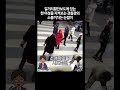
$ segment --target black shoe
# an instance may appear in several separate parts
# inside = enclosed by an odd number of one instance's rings
[[[73,41],[72,39],[71,41]]]
[[[94,60],[95,59],[99,58],[97,56],[93,56]]]
[[[65,46],[66,46],[66,44],[62,44]]]
[[[102,62],[103,62],[102,58],[98,58],[99,61]]]

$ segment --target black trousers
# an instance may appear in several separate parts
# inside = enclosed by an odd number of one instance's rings
[[[73,38],[71,34],[70,33],[69,39],[73,40]]]
[[[64,40],[64,46],[66,44],[66,40],[68,36],[65,36],[64,34],[64,38],[61,40]]]
[[[87,27],[87,35],[91,36],[90,35],[90,25],[88,21],[86,21]]]
[[[77,45],[75,49],[77,51],[79,49],[80,43],[77,43]]]
[[[105,51],[107,44],[108,43],[100,42],[101,46],[100,44],[100,49],[98,51],[95,56],[100,58],[102,58],[103,55]],[[98,56],[98,55],[99,55],[100,56]]]

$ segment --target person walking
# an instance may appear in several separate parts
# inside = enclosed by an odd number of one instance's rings
[[[71,32],[70,30],[69,40],[70,38],[72,42],[73,40],[73,36],[75,31],[75,27],[72,27]]]
[[[82,33],[81,33],[76,42],[77,44],[76,48],[73,50],[76,52],[78,52],[79,47],[81,43]]]
[[[22,70],[26,61],[29,63],[34,65],[35,67],[36,62],[36,58],[37,60],[36,55],[37,55],[36,51],[37,49],[36,44],[37,40],[36,37],[37,33],[36,35],[37,32],[35,26],[36,25],[31,25],[29,29],[27,31],[23,37],[23,40],[20,45],[23,49],[24,47],[23,55],[22,54],[22,59],[19,65],[19,70]],[[35,76],[34,78],[35,73],[35,71],[32,78],[33,82],[34,80]],[[25,48],[24,48],[25,43],[26,44]]]
[[[102,57],[106,49],[107,45],[110,41],[110,30],[112,29],[113,23],[112,21],[109,21],[100,35],[99,39],[100,41],[100,49],[98,51],[93,57],[95,60],[103,62],[102,59]]]
[[[53,34],[55,34],[55,38],[58,31],[59,23],[58,22],[54,25]]]
[[[60,28],[58,32],[56,35],[56,40],[57,48],[55,49],[59,49],[60,44],[63,38],[64,38],[63,35],[62,30]]]
[[[85,12],[85,21],[87,25],[87,32],[89,33],[85,34],[90,36],[90,23],[92,23],[95,11],[97,7],[96,0],[90,0],[90,2]]]
[[[62,45],[66,46],[66,40],[68,36],[69,32],[69,26],[66,26],[65,28],[64,35],[63,41],[64,39],[64,44]]]
[[[54,51],[54,47],[58,46],[56,44],[56,42],[55,35],[53,34],[46,39],[44,44],[45,48],[43,53],[43,57],[44,56],[46,52],[50,54],[48,61],[50,61],[51,55],[52,55]]]

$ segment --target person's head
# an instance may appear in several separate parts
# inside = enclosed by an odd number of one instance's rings
[[[100,81],[102,81],[106,82],[111,80],[112,76],[112,74],[108,71],[104,72],[100,75],[100,78],[99,76]]]
[[[73,55],[72,60],[76,60],[78,62],[83,58],[79,55],[75,55],[77,54]]]
[[[112,21],[108,21],[108,25],[112,27],[113,26],[113,22]]]
[[[62,29],[59,29],[59,33],[62,33]]]
[[[46,57],[44,56],[40,56],[40,62],[43,63],[46,61]]]
[[[59,22],[56,22],[56,25],[59,26]]]
[[[12,72],[11,76],[11,80],[15,87],[21,87],[25,84],[26,78],[26,73],[24,71],[20,70],[16,70]]]

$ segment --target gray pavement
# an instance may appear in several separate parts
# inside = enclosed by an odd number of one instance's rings
[[[35,1],[31,0],[6,0],[6,90],[8,90],[11,85],[12,85],[11,82],[10,78],[12,71],[18,69],[18,66],[21,60],[22,56],[23,49],[19,46],[22,40],[22,38],[23,36],[30,26],[30,25],[34,24],[35,20]],[[25,85],[23,86],[27,88],[27,90],[35,90],[35,84],[31,82],[31,78],[34,70],[34,66],[30,65],[31,64],[26,63],[24,69],[25,73],[26,71],[27,76],[27,80]]]
[[[107,67],[112,74],[114,74],[114,27],[111,31],[111,38],[112,36],[110,43],[109,43],[103,56],[103,63],[95,61],[92,57],[97,51],[99,49],[100,45],[99,41],[98,39],[101,32],[104,28],[105,24],[107,23],[106,20],[106,15],[103,14],[98,12],[95,12],[95,17],[94,15],[93,22],[91,23],[95,23],[97,26],[97,27],[94,25],[90,25],[90,29],[91,35],[90,37],[86,36],[85,37],[85,81],[87,81],[89,76],[91,72],[91,69],[95,66],[102,65]],[[96,82],[91,88],[90,90],[101,90],[100,83],[98,82]],[[114,78],[112,78],[112,80],[108,82],[107,86],[111,86],[109,87],[113,88],[109,90],[114,90]],[[85,0],[86,2],[87,3],[88,3],[87,1],[89,0]],[[86,3],[86,6],[88,5]]]

